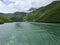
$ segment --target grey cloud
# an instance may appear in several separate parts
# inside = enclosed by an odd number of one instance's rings
[[[0,1],[0,12],[8,13],[12,13],[17,11],[21,12],[25,12],[29,9],[33,7],[34,8],[38,8],[42,6],[44,6],[52,2],[53,1],[55,0],[9,0],[16,3],[9,4],[8,6],[4,4]]]

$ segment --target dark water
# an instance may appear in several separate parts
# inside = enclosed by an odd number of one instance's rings
[[[7,23],[0,25],[0,45],[60,45],[60,24],[53,24],[39,23],[41,24],[38,23],[34,24],[36,23],[31,24],[33,23],[19,22],[21,23],[16,22],[18,23]]]

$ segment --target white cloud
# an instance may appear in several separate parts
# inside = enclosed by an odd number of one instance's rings
[[[33,7],[36,8],[40,8],[38,7],[44,6],[52,2],[54,0],[8,0],[11,2],[16,2],[14,3],[8,3],[8,5],[7,5],[0,0],[0,12],[8,13],[12,13],[17,11],[22,12],[24,12]],[[5,1],[6,3],[6,0]]]

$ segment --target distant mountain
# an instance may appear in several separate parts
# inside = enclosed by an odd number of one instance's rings
[[[17,22],[22,21],[23,21],[23,16],[25,16],[27,14],[23,12],[16,12],[12,15],[14,16],[11,18],[13,21],[19,21]]]
[[[38,8],[31,8],[27,11],[34,11]]]
[[[27,13],[23,12],[15,12],[14,15],[21,15],[19,14],[24,15]]]
[[[23,16],[27,15],[26,14],[25,12],[17,12],[13,13],[4,14],[6,13],[0,13],[0,18],[1,16],[12,20],[13,21],[19,21],[17,22],[22,21],[23,21]]]
[[[25,22],[26,21],[35,22],[40,22],[53,23],[60,23],[60,1],[55,1],[50,4],[44,7],[42,7],[30,13],[24,17]]]
[[[0,15],[4,15],[4,13],[0,13]]]

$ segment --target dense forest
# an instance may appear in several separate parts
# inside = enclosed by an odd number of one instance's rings
[[[24,21],[33,22],[38,22],[51,23],[60,23],[60,1],[55,1],[50,4],[46,6],[40,8],[34,11],[29,13],[30,14],[25,14],[27,15],[23,17]]]

